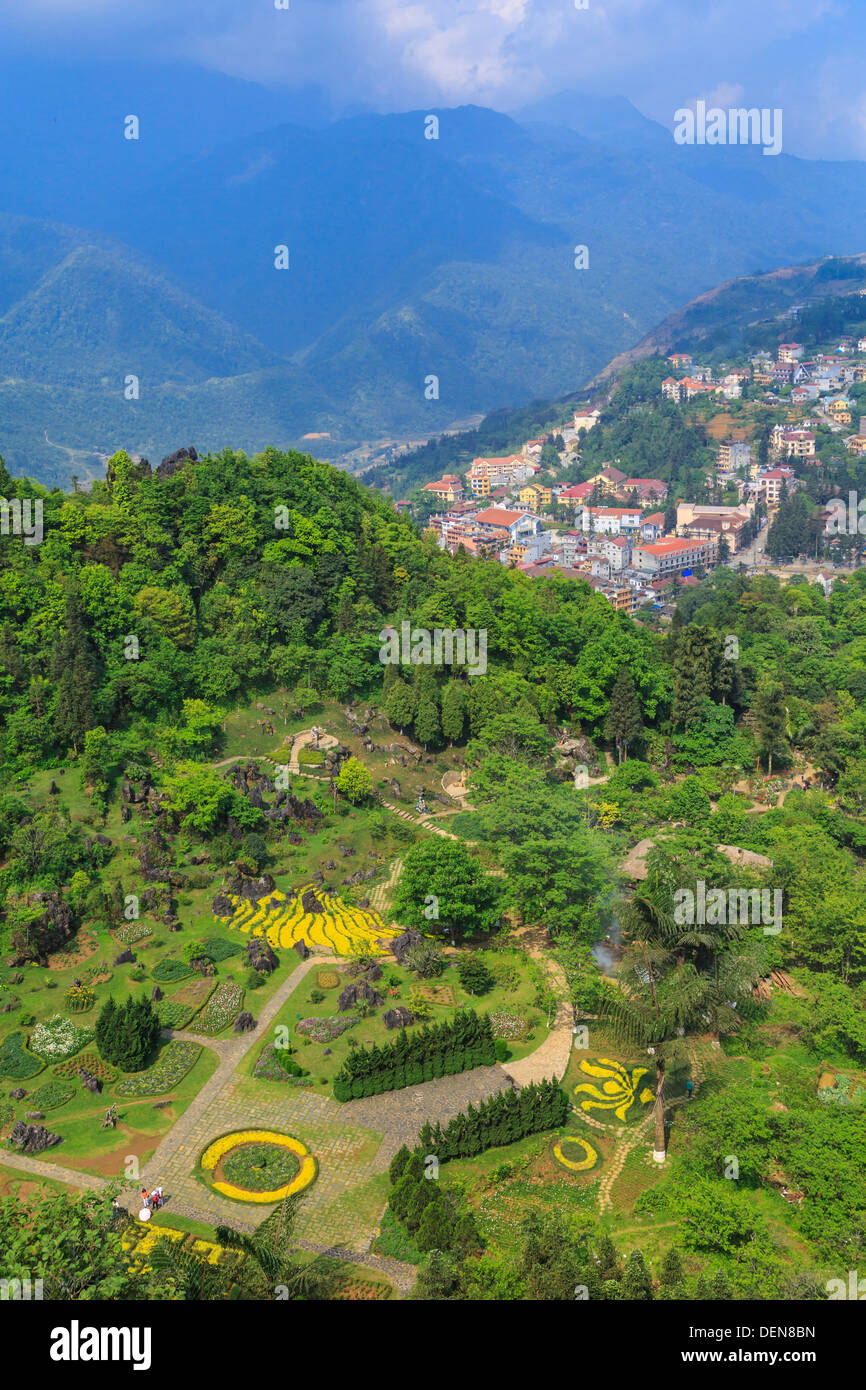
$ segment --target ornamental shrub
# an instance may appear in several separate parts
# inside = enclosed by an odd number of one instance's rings
[[[118,1006],[112,997],[107,1000],[97,1019],[95,1037],[97,1047],[103,1059],[127,1072],[139,1072],[146,1068],[160,1035],[161,1025],[152,1003],[146,996],[136,1001],[131,994],[123,1005]]]
[[[478,996],[488,993],[495,983],[492,973],[480,957],[471,955],[467,955],[460,958],[457,965],[457,970],[461,985],[469,993]]]

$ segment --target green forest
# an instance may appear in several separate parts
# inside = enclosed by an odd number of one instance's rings
[[[561,1089],[512,1135],[490,1096],[447,1153],[446,1179],[461,1186],[422,1222],[383,1226],[384,1252],[417,1266],[424,1298],[561,1298],[576,1270],[603,1298],[822,1297],[823,1282],[862,1260],[866,1207],[861,1155],[866,1134],[866,573],[838,579],[833,589],[722,568],[682,594],[666,628],[625,617],[581,580],[530,577],[492,562],[444,554],[380,495],[306,454],[225,451],[195,459],[183,451],[154,469],[117,451],[102,482],[66,494],[0,475],[3,495],[43,500],[42,543],[4,534],[0,551],[2,671],[0,798],[0,1071],[6,1091],[56,1063],[44,1104],[61,1106],[76,1054],[121,1099],[170,1092],[178,1114],[210,1076],[206,1042],[275,999],[296,1057],[276,1068],[264,1049],[241,1082],[250,1104],[258,1089],[331,1086],[346,1117],[405,1085],[444,1084],[496,1063],[518,1067],[555,1029],[564,1005],[589,1029],[588,1051],[571,1050]],[[382,969],[363,949],[282,995],[299,964],[280,899],[274,937],[239,937],[232,900],[269,873],[289,905],[322,866],[323,921],[357,922],[375,908],[411,939],[408,957]],[[383,626],[486,631],[488,668],[381,663]],[[781,896],[781,928],[752,919],[684,925],[674,913],[676,894],[702,885]],[[261,746],[276,766],[286,724],[332,728],[336,754],[305,744],[297,761],[288,822],[262,798],[274,789],[242,760]],[[51,1159],[86,1166],[120,1137],[96,1128],[98,1095],[72,1124],[47,1116],[62,1138]],[[686,432],[662,410],[656,419],[680,478],[701,462]],[[333,876],[339,851],[371,862],[384,891]],[[76,944],[89,938],[120,955],[82,980]],[[460,776],[467,795],[432,820],[421,801]],[[623,1108],[621,1132],[592,1097],[607,1068]],[[460,1256],[435,1243],[451,1211],[466,1214]],[[125,912],[130,888],[154,895],[154,929]],[[373,1213],[387,1201],[387,1162],[355,1208]],[[638,413],[622,421],[622,448],[652,436]],[[622,1135],[630,1135],[622,1180],[603,1185]],[[457,1107],[421,1137],[462,1133]],[[0,1101],[0,1137],[24,1113]],[[148,1119],[148,1155],[172,1121]],[[510,1215],[504,1226],[488,1215],[493,1187]],[[547,945],[533,956],[523,937],[541,924]],[[337,1007],[332,990],[351,984],[355,1002]],[[160,1040],[181,1019],[192,1039]],[[396,1009],[397,1035],[377,1011]],[[104,1222],[93,1206],[75,1220]],[[86,1011],[101,1006],[94,1036]]]

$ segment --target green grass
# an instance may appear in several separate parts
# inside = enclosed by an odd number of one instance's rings
[[[40,1155],[47,1161],[92,1172],[105,1176],[121,1178],[125,1176],[124,1158],[134,1152],[142,1164],[215,1070],[219,1059],[211,1049],[201,1048],[201,1054],[190,1071],[170,1093],[157,1097],[127,1098],[118,1094],[114,1086],[106,1085],[101,1095],[95,1096],[82,1088],[52,1121],[50,1127],[64,1138],[63,1144]],[[116,1129],[100,1129],[100,1123],[106,1110],[114,1102],[118,1105],[119,1121]],[[167,1108],[155,1109],[155,1099],[171,1101]]]
[[[294,1179],[300,1167],[297,1157],[288,1150],[276,1144],[262,1143],[243,1144],[227,1154],[222,1161],[222,1180],[249,1191],[260,1192],[273,1191]]]
[[[317,1003],[311,1002],[311,992],[318,988],[315,971],[307,974],[279,1011],[262,1046],[274,1040],[276,1027],[287,1026],[295,1061],[309,1071],[318,1089],[323,1078],[330,1084],[349,1052],[349,1039],[356,1039],[359,1045],[393,1041],[398,1034],[385,1028],[381,1016],[390,1008],[400,1006],[411,1007],[410,991],[420,982],[414,972],[397,965],[384,965],[382,979],[375,984],[385,1001],[372,1016],[360,1020],[338,1038],[326,1043],[309,1042],[296,1029],[300,1018],[323,1018],[337,1015],[337,995],[350,979],[343,966],[340,986],[322,992],[325,998]],[[519,952],[508,953],[508,960],[519,973],[516,989],[506,990],[498,986],[482,997],[471,996],[461,987],[452,956],[445,957],[449,962],[441,977],[421,984],[445,985],[451,990],[454,1003],[431,1005],[430,1022],[441,1022],[451,1018],[456,1006],[463,1004],[483,1014],[507,1007],[530,1012],[535,989],[527,974],[527,958]],[[543,1022],[535,1026],[533,1039],[508,1044],[513,1057],[523,1056],[537,1048],[548,1034]],[[250,1077],[262,1047],[253,1047],[241,1064],[241,1071]],[[483,957],[493,964],[501,960],[503,953],[485,952]],[[257,1084],[267,1087],[285,1086],[284,1082],[260,1080]],[[343,1015],[348,1018],[358,1017],[353,1009]]]

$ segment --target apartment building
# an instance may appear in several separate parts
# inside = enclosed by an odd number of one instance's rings
[[[743,441],[729,439],[720,444],[718,465],[720,471],[736,473],[742,468],[747,468],[751,461],[751,445]]]
[[[633,566],[653,579],[661,579],[691,573],[693,568],[702,565],[707,567],[714,563],[717,555],[717,543],[709,540],[670,539],[651,543],[635,544],[632,560]]]

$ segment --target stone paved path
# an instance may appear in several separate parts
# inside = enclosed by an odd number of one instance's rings
[[[108,1179],[74,1170],[61,1167],[60,1165],[4,1149],[0,1155],[0,1164],[5,1167],[15,1168],[32,1177],[41,1177],[74,1186],[96,1191],[101,1190],[107,1183]]]
[[[370,896],[371,908],[382,916],[390,904],[392,894],[403,867],[403,860],[401,856],[392,861],[390,874],[388,879],[375,885]]]
[[[312,729],[301,732],[295,735],[292,746],[289,765],[290,773],[299,774],[301,770],[299,762],[299,756],[303,748],[314,742],[314,734]],[[324,750],[338,745],[338,739],[331,734],[319,733],[317,747]],[[321,777],[321,774],[310,774]],[[305,774],[308,769],[304,769]]]
[[[383,806],[401,818],[417,826],[421,827],[446,838],[458,840],[458,836],[445,830],[435,822],[434,816],[430,814],[422,816],[407,811],[385,800],[380,794],[379,800]],[[451,810],[437,814],[446,815],[455,814]]]
[[[521,1087],[544,1080],[562,1078],[569,1064],[573,1042],[574,1010],[567,996],[567,980],[561,965],[544,953],[543,942],[547,932],[540,933],[537,928],[527,928],[515,934],[524,938],[528,953],[546,969],[552,989],[559,999],[552,1028],[544,1042],[529,1055],[517,1061],[505,1064],[504,1070],[516,1085]]]
[[[340,1112],[351,1123],[375,1129],[383,1135],[383,1143],[376,1160],[383,1171],[393,1156],[403,1144],[412,1145],[424,1120],[446,1122],[470,1104],[476,1104],[510,1087],[511,1081],[502,1066],[494,1065],[426,1082],[381,1095],[347,1102],[340,1106]]]
[[[629,1128],[622,1127],[616,1131],[619,1141],[610,1164],[603,1170],[598,1189],[599,1213],[603,1214],[607,1208],[613,1205],[612,1192],[613,1185],[621,1173],[630,1152],[638,1145],[646,1141],[648,1132],[654,1122],[653,1113],[649,1115]]]

